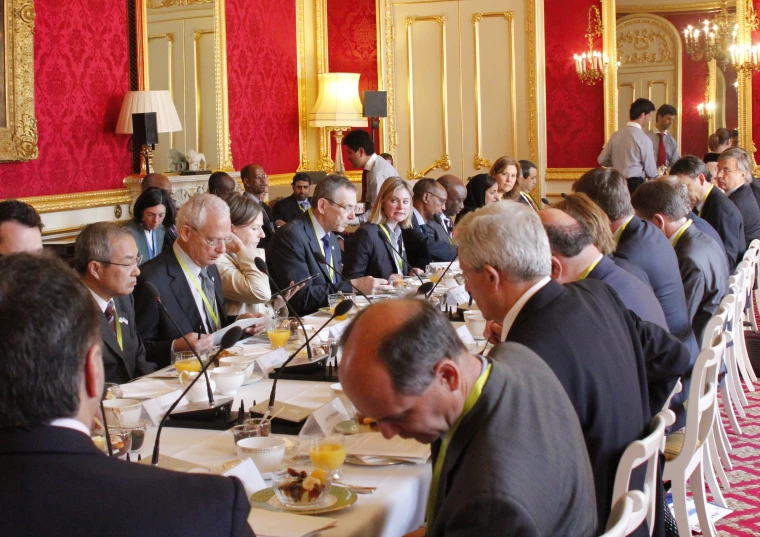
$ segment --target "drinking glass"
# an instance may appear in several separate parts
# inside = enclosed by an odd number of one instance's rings
[[[191,351],[179,351],[175,352],[172,352],[172,363],[179,374],[183,371],[192,372],[200,372],[201,368],[201,364]],[[202,360],[204,357],[202,354],[201,356]]]
[[[343,475],[341,470],[346,458],[345,438],[342,435],[332,434],[324,436],[313,436],[310,440],[310,449],[309,454],[312,464],[317,468],[323,469],[336,479],[340,479]]]
[[[261,436],[266,437],[270,435],[271,431],[271,419],[263,420],[263,418],[249,418],[244,421],[244,426],[248,427],[254,430],[257,434],[252,436]]]
[[[292,317],[286,317],[273,320],[269,325],[267,332],[267,334],[270,340],[272,349],[278,349],[286,346],[292,334],[292,323],[296,319]]]
[[[334,313],[336,306],[341,302],[345,300],[352,300],[355,304],[355,294],[337,293],[339,294],[332,294],[328,296],[328,303],[330,308],[331,314]],[[347,319],[349,313],[343,314],[345,315],[335,317],[335,320],[341,321]]]

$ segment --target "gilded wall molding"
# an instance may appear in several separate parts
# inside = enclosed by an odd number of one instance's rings
[[[146,4],[149,9],[156,9],[168,7],[179,7],[190,6],[196,4],[204,4],[213,3],[215,0],[161,0],[160,4],[156,4],[153,0],[146,0]]]
[[[46,213],[75,210],[99,207],[127,204],[131,203],[131,198],[128,189],[122,187],[122,189],[95,191],[67,194],[43,196],[19,198],[19,200],[29,204],[34,207],[38,213]]]
[[[602,4],[603,36],[603,52],[609,59],[606,69],[604,80],[604,94],[605,116],[604,125],[605,143],[618,128],[618,121],[617,64],[618,60],[617,53],[616,24],[616,6],[614,0],[601,0]]]
[[[395,120],[395,81],[394,58],[393,46],[395,38],[395,33],[393,25],[393,7],[390,0],[385,0],[385,4],[382,34],[384,41],[383,48],[378,50],[384,50],[385,70],[385,87],[387,92],[388,100],[387,135],[387,146],[386,151],[396,158],[397,136]],[[381,68],[380,75],[384,72]]]
[[[0,90],[0,161],[28,161],[38,158],[38,145],[37,120],[35,116],[34,95],[34,23],[36,15],[33,0],[6,0],[3,25],[0,29],[0,39],[5,33],[5,58],[0,58],[4,63],[4,80],[0,78],[0,83],[6,82]]]
[[[702,2],[686,4],[645,5],[616,5],[616,11],[620,14],[670,13],[691,13],[714,12],[719,12],[721,8],[720,0],[715,2]],[[735,7],[736,4],[735,0],[729,0],[728,7]]]
[[[563,180],[567,181],[571,180],[575,181],[592,168],[547,168],[545,176],[545,181],[559,181]]]
[[[667,36],[664,31],[657,31],[645,29],[632,29],[630,30],[622,31],[617,38],[618,48],[618,57],[622,67],[631,64],[644,64],[671,63],[672,55],[669,45]]]
[[[527,11],[526,24],[528,59],[529,107],[529,142],[530,160],[538,164],[539,160],[539,124],[538,111],[539,107],[538,82],[538,76],[537,67],[539,60],[536,53],[538,26],[536,23],[536,2],[542,0],[527,0]],[[540,190],[540,184],[535,187]]]
[[[297,171],[306,171],[310,169],[310,164],[308,154],[308,122],[307,107],[306,103],[307,99],[307,83],[305,35],[305,5],[304,0],[296,0],[296,33],[297,55],[298,100],[299,106],[299,145],[300,159]]]
[[[218,169],[228,171],[234,170],[231,148],[231,141],[229,123],[229,112],[228,89],[226,30],[226,13],[225,0],[215,0],[214,5],[215,69],[217,140]]]
[[[329,73],[328,43],[327,12],[327,0],[316,0],[315,6],[316,32],[317,74]],[[318,170],[325,171],[329,173],[334,170],[335,164],[330,155],[330,132],[323,127],[318,127],[318,134],[319,155],[316,167]]]

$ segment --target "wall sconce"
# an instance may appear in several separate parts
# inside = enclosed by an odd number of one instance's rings
[[[712,102],[703,102],[698,105],[697,108],[699,116],[704,120],[709,121],[714,114],[715,110],[715,104]]]
[[[588,52],[574,55],[575,67],[577,73],[581,81],[589,85],[593,85],[602,78],[609,62],[609,59],[604,53],[593,50],[594,38],[603,36],[603,25],[599,9],[594,4],[589,8],[588,17],[588,23],[587,32],[585,36],[588,42],[589,48]]]
[[[760,44],[751,45],[749,44],[742,46],[734,44],[730,48],[730,60],[732,65],[737,72],[746,71],[750,72],[753,71],[760,70]]]

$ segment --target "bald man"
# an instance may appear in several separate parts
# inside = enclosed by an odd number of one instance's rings
[[[141,184],[141,192],[143,192],[149,188],[154,187],[160,188],[170,193],[172,192],[172,184],[170,180],[165,175],[158,173],[149,173],[142,179]]]
[[[488,358],[469,354],[446,318],[426,300],[384,300],[371,306],[357,316],[342,337],[341,382],[346,394],[361,414],[374,417],[386,439],[397,435],[433,445],[434,471],[427,511],[427,529],[422,528],[406,535],[440,537],[454,533],[459,537],[494,537],[554,535],[594,536],[597,523],[592,473],[577,415],[555,375],[537,355],[520,344],[506,343],[496,347]]]
[[[444,187],[447,193],[447,199],[445,208],[441,216],[441,222],[451,237],[455,218],[462,210],[464,206],[464,201],[467,195],[467,191],[465,186],[461,179],[449,173],[438,178],[439,184]]]
[[[614,290],[619,296],[626,308],[632,311],[642,319],[656,324],[667,330],[667,326],[663,311],[650,287],[636,277],[619,267],[609,258],[603,255],[594,244],[592,233],[585,224],[577,221],[571,216],[557,209],[545,208],[538,213],[548,237],[551,251],[551,277],[562,284],[581,280],[587,278],[601,280]]]

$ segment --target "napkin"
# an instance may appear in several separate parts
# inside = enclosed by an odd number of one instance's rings
[[[419,443],[412,439],[403,439],[396,437],[390,439],[386,439],[379,433],[372,433],[362,433],[346,437],[346,451],[348,455],[361,456],[384,457],[402,459],[411,462],[424,462],[430,457],[430,446]]]
[[[144,379],[140,381],[121,385],[120,388],[124,398],[143,399],[157,397],[173,390],[176,389],[171,387],[164,382],[159,380]]]
[[[258,537],[302,537],[329,527],[335,525],[335,519],[328,518],[267,511],[255,508],[250,511],[248,519],[250,525]]]

